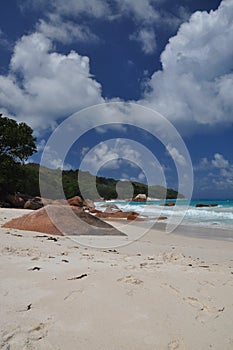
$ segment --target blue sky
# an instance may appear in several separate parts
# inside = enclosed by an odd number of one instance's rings
[[[160,141],[155,119],[140,110],[134,114],[127,112],[128,119],[120,116],[125,111],[113,102],[130,102],[157,111],[170,122],[179,133],[190,154],[194,173],[194,198],[233,198],[233,45],[233,0],[210,1],[132,0],[51,0],[13,0],[0,2],[0,111],[5,115],[28,123],[34,130],[38,140],[38,153],[31,158],[38,163],[43,150],[49,137],[59,125],[71,115],[93,105],[104,104],[104,111],[91,110],[92,122],[98,117],[107,125],[87,132],[71,145],[64,159],[57,150],[47,149],[46,165],[52,167],[77,168],[81,161],[85,170],[112,177],[146,182],[148,160],[143,147],[150,151],[158,161],[154,183],[162,183],[165,177],[167,186],[178,188],[177,165],[187,169],[190,164],[172,139]],[[71,138],[67,128],[60,143]],[[111,124],[125,120],[134,126]],[[81,113],[80,122],[87,124],[88,117],[83,118]],[[135,140],[139,145],[134,144],[127,140]]]

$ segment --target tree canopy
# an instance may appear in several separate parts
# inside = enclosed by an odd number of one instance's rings
[[[24,161],[30,156],[37,150],[35,144],[36,138],[32,136],[33,130],[25,123],[18,123],[14,120],[6,117],[4,117],[0,113],[0,157],[6,156],[10,158],[15,161]]]
[[[18,123],[14,120],[7,117],[3,117],[0,113],[0,191],[14,191],[16,187],[16,183],[22,178],[23,174],[22,175],[23,170],[20,166],[23,162],[27,160],[29,156],[36,152],[36,138],[32,135],[33,131],[26,123]]]

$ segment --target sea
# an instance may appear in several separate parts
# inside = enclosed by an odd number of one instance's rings
[[[202,228],[227,230],[229,235],[233,237],[233,199],[192,199],[190,202],[184,199],[180,199],[174,200],[170,199],[165,201],[157,199],[148,199],[146,203],[138,202],[130,202],[117,200],[107,201],[108,204],[113,203],[119,207],[123,211],[133,211],[138,213],[147,217],[148,220],[153,220],[160,216],[164,216],[169,219],[171,217],[176,220],[181,221],[181,225],[186,225],[198,228]],[[199,203],[206,205],[213,204],[218,206],[202,207],[195,207]],[[169,202],[174,202],[175,206],[171,207],[162,205]],[[96,203],[97,209],[105,210],[101,206],[103,202]]]

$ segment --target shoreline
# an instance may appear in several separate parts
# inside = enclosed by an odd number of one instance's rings
[[[187,224],[181,222],[170,234],[181,235],[185,237],[205,239],[214,240],[226,241],[230,242],[233,241],[233,228],[227,227],[221,227],[217,225],[209,226],[202,226],[197,224],[191,223]],[[167,220],[161,221],[159,220],[153,224],[153,219],[147,218],[142,221],[136,221],[138,220],[130,221],[125,220],[127,219],[117,218],[111,218],[103,219],[102,220],[118,228],[118,225],[126,227],[126,232],[128,224],[130,229],[131,226],[142,226],[149,227],[149,230],[155,230],[167,233],[166,229],[168,222]],[[5,223],[10,220],[14,218],[22,216],[34,212],[34,210],[28,209],[6,208],[0,208],[1,215],[0,216],[0,227]],[[4,219],[4,212],[6,217]]]
[[[208,200],[203,200],[202,203],[203,207],[196,207],[200,202],[196,200],[192,200],[189,204],[186,200],[179,200],[177,206],[165,206],[158,204],[155,200],[148,203],[129,203],[116,201],[112,203],[115,204],[123,211],[128,211],[132,210],[142,215],[146,215],[148,220],[152,220],[161,216],[167,217],[167,223],[171,220],[180,221],[182,226],[190,226],[192,231],[194,231],[193,227],[197,227],[201,230],[210,229],[216,231],[216,229],[225,231],[226,230],[233,230],[233,200],[216,200],[212,201]],[[229,239],[230,235],[222,235]],[[99,210],[101,206],[96,205]]]
[[[167,233],[157,229],[151,229],[138,240],[117,248],[92,247],[82,245],[77,235],[75,240],[68,236],[55,236],[34,232],[0,228],[0,282],[1,307],[0,330],[0,348],[18,350],[24,349],[37,350],[41,349],[60,350],[67,348],[71,350],[81,349],[136,350],[171,350],[222,349],[231,350],[233,346],[232,324],[233,316],[232,296],[233,292],[233,268],[232,245],[227,241],[199,238]],[[0,209],[0,225],[9,218],[24,214],[23,210]],[[131,225],[124,225],[129,235],[137,233],[136,228],[142,224],[136,222]],[[112,243],[113,237],[103,237],[103,242]],[[96,239],[101,243],[99,237],[89,236],[89,244]],[[122,223],[116,222],[113,226],[122,227]]]

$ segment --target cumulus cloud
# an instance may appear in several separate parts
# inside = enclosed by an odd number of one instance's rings
[[[148,90],[145,94],[144,98],[141,102],[154,108],[168,118],[183,130],[187,132],[192,127],[191,133],[196,126],[223,124],[223,123],[232,122],[233,110],[233,73],[232,75],[233,63],[232,59],[233,53],[233,0],[224,0],[217,10],[209,13],[205,11],[201,12],[198,11],[193,14],[188,22],[182,24],[179,29],[176,36],[172,37],[166,47],[161,56],[162,70],[154,73],[151,78],[148,84]]]
[[[139,32],[131,35],[130,38],[132,40],[138,41],[142,46],[142,50],[143,50],[145,54],[152,54],[156,49],[156,39],[154,31],[152,28],[142,28]]]
[[[43,165],[48,167],[49,168],[55,169],[68,170],[72,169],[72,165],[63,161],[60,157],[59,153],[55,150],[51,149],[47,144],[44,148],[43,142],[42,140],[43,151],[44,150],[45,152],[44,161]]]
[[[230,167],[231,167],[230,161],[226,159],[225,158],[222,154],[218,153],[215,153],[212,159],[209,159],[205,157],[201,159],[201,160],[198,165],[197,165],[193,168],[197,171],[201,171],[210,170],[215,168],[218,169],[224,169]]]
[[[222,154],[217,153],[214,155],[214,159],[212,161],[212,165],[216,168],[227,168],[229,165],[229,161],[224,158]]]
[[[45,14],[46,19],[41,19],[36,29],[48,37],[66,44],[76,41],[82,41],[87,39],[92,41],[97,40],[96,35],[88,29],[86,25],[81,24],[84,17],[89,19],[102,20],[110,22],[125,18],[132,18],[139,30],[133,31],[129,37],[137,41],[145,54],[152,53],[156,48],[155,32],[157,27],[164,26],[173,30],[177,28],[188,16],[187,12],[183,6],[176,6],[170,11],[161,8],[160,4],[160,0],[113,0],[110,2],[106,0],[90,0],[86,1],[68,0],[64,2],[63,0],[54,0],[50,2],[46,0],[26,0],[21,5],[22,10],[30,10],[38,8]]]
[[[89,58],[73,51],[68,54],[60,54],[54,49],[52,39],[67,42],[75,37],[84,40],[91,34],[86,28],[78,25],[72,29],[72,23],[67,20],[62,22],[61,29],[57,24],[72,12],[74,17],[85,14],[99,18],[112,16],[116,8],[121,9],[120,16],[134,16],[136,22],[140,23],[137,40],[141,41],[142,48],[147,53],[155,49],[154,32],[150,31],[152,21],[156,21],[157,11],[153,19],[148,15],[156,10],[156,1],[149,0],[136,2],[129,0],[114,0],[116,7],[109,6],[107,1],[78,2],[71,0],[66,3],[56,0],[47,7],[48,15],[46,20],[41,20],[35,33],[23,37],[16,43],[10,64],[9,75],[0,75],[0,103],[9,115],[17,116],[18,120],[24,120],[37,130],[46,129],[50,127],[54,128],[61,119],[84,107],[103,102],[100,85],[90,73]],[[182,24],[177,34],[169,42],[161,56],[162,70],[154,73],[148,84],[148,89],[140,103],[153,108],[175,123],[181,131],[193,133],[196,128],[206,126],[225,125],[232,123],[233,109],[233,65],[232,61],[233,51],[233,0],[224,0],[216,11],[194,13],[188,22]],[[144,120],[149,125],[154,123],[150,120]],[[99,128],[99,133],[104,130]],[[52,10],[56,11],[52,16]]]
[[[0,104],[4,108],[12,115],[17,115],[17,119],[25,121],[34,128],[38,130],[44,130],[50,127],[55,127],[59,119],[87,106],[102,102],[101,91],[101,86],[91,76],[88,57],[80,55],[73,51],[66,55],[55,52],[51,41],[40,33],[37,32],[27,36],[24,36],[16,43],[10,64],[9,74],[6,76],[0,76]]]
[[[121,138],[111,139],[100,143],[89,151],[84,157],[81,164],[80,169],[84,171],[88,171],[96,175],[100,169],[110,170],[117,169],[123,170],[122,177],[123,179],[133,181],[144,181],[146,177],[148,183],[153,184],[158,183],[164,185],[164,175],[163,170],[160,165],[151,152],[147,150],[144,146],[135,141]],[[126,173],[125,168],[130,169],[130,171]],[[135,172],[139,174],[135,178]],[[133,172],[134,177],[130,176]]]
[[[205,190],[210,189],[216,188],[219,190],[228,190],[228,196],[232,192],[233,180],[233,164],[220,153],[215,153],[212,159],[204,158],[201,160],[199,164],[194,167],[197,176],[196,184],[202,189],[204,184]],[[199,175],[205,173],[205,177]],[[201,179],[201,181],[199,180],[199,176]]]
[[[97,173],[97,172],[100,167],[104,167],[106,169],[119,169],[124,161],[129,159],[133,167],[135,162],[137,164],[140,162],[141,156],[139,152],[132,147],[131,143],[126,141],[122,139],[116,139],[114,140],[109,140],[105,142],[100,143],[88,152],[83,161],[81,169],[83,170],[87,170],[93,173]]]

